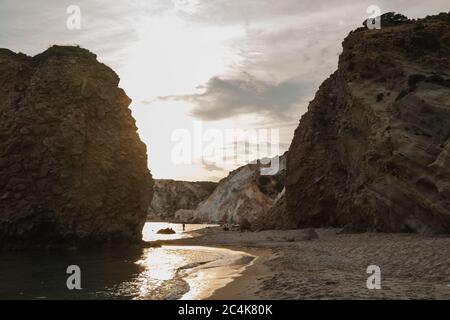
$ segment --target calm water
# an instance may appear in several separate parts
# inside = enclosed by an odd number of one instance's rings
[[[117,250],[106,252],[36,251],[0,253],[0,299],[177,299],[187,295],[190,289],[189,284],[182,279],[193,267],[213,261],[226,260],[233,253],[205,247],[186,247],[164,246],[163,247],[122,251]],[[189,236],[182,231],[182,225],[175,224],[147,222],[143,231],[143,240],[174,239]],[[81,269],[81,282],[82,290],[68,290],[66,286],[67,277],[66,270],[69,265],[78,265]],[[156,233],[161,228],[173,227],[177,234],[169,235],[160,235]],[[186,225],[186,232],[206,227],[208,225]]]

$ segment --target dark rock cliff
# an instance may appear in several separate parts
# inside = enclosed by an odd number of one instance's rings
[[[53,46],[43,53],[32,58],[0,48],[0,244],[6,246],[13,243],[34,244],[73,244],[119,242],[126,243],[139,241],[146,216],[146,211],[152,197],[153,180],[147,166],[146,146],[139,139],[135,122],[128,107],[131,101],[122,89],[118,88],[119,78],[111,69],[97,61],[95,55],[82,48]]]
[[[287,160],[286,209],[273,213],[283,218],[272,218],[275,227],[345,227],[349,231],[446,233],[450,231],[450,14],[441,14],[416,21],[404,20],[382,26],[380,30],[359,29],[351,33],[344,41],[337,71],[323,83],[300,122],[289,150]]]

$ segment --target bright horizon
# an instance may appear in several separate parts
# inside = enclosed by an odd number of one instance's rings
[[[116,1],[112,4],[106,1],[61,1],[37,0],[25,7],[12,0],[0,0],[0,47],[32,55],[38,54],[52,45],[79,45],[97,54],[99,60],[112,68],[121,77],[120,85],[133,101],[130,107],[137,122],[140,137],[147,145],[150,169],[155,179],[200,180],[218,181],[239,165],[234,162],[214,166],[202,163],[200,154],[194,152],[192,165],[176,165],[170,157],[176,143],[170,139],[176,129],[186,129],[193,134],[195,125],[201,122],[204,130],[213,129],[222,133],[234,129],[280,129],[279,154],[287,150],[299,120],[320,84],[336,69],[342,41],[350,31],[360,26],[369,15],[365,10],[371,5],[378,5],[382,12],[397,11],[412,19],[449,10],[448,0],[434,1],[430,3],[422,1],[361,1],[356,5],[351,1],[309,1],[288,0],[278,3],[271,1],[234,0],[208,1],[194,0]],[[81,11],[81,29],[69,30],[65,24],[69,15],[66,11],[70,5],[77,5]],[[232,142],[226,141],[224,148],[229,148]]]

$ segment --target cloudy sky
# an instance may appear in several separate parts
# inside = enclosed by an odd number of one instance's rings
[[[140,137],[148,145],[149,165],[154,177],[193,180],[218,180],[239,164],[238,160],[219,162],[201,160],[205,147],[196,148],[195,141],[212,132],[210,136],[223,137],[224,143],[213,146],[225,150],[234,149],[235,141],[226,140],[228,130],[253,130],[261,135],[272,128],[279,131],[279,140],[270,139],[269,144],[279,148],[268,148],[268,155],[284,152],[288,147],[297,123],[321,82],[335,70],[343,38],[369,16],[366,9],[371,5],[377,5],[383,12],[396,11],[415,18],[450,10],[449,0],[242,0],[129,0],[101,1],[0,0],[0,47],[32,55],[42,52],[53,44],[80,45],[96,53],[99,59],[115,70],[121,78],[121,85],[133,101],[131,108],[138,124]],[[190,163],[181,164],[174,160],[174,149],[180,145],[180,135],[184,140],[188,136],[193,143]],[[67,19],[72,15],[66,11],[71,4],[81,9],[81,29],[67,29]]]

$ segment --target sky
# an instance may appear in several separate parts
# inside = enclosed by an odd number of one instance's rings
[[[366,10],[371,5],[379,6],[381,13],[393,11],[415,18],[450,10],[450,4],[448,0],[242,0],[87,0],[79,1],[53,0],[0,0],[0,47],[31,55],[38,54],[54,44],[65,45],[79,45],[97,54],[99,60],[112,68],[121,77],[120,85],[133,101],[130,107],[136,120],[140,137],[147,145],[150,170],[155,178],[196,181],[201,180],[217,181],[227,175],[229,171],[253,159],[274,156],[287,150],[298,122],[321,83],[336,69],[342,41],[350,31],[360,26],[372,14]],[[73,5],[80,9],[79,28],[68,28],[67,22],[74,17]]]

